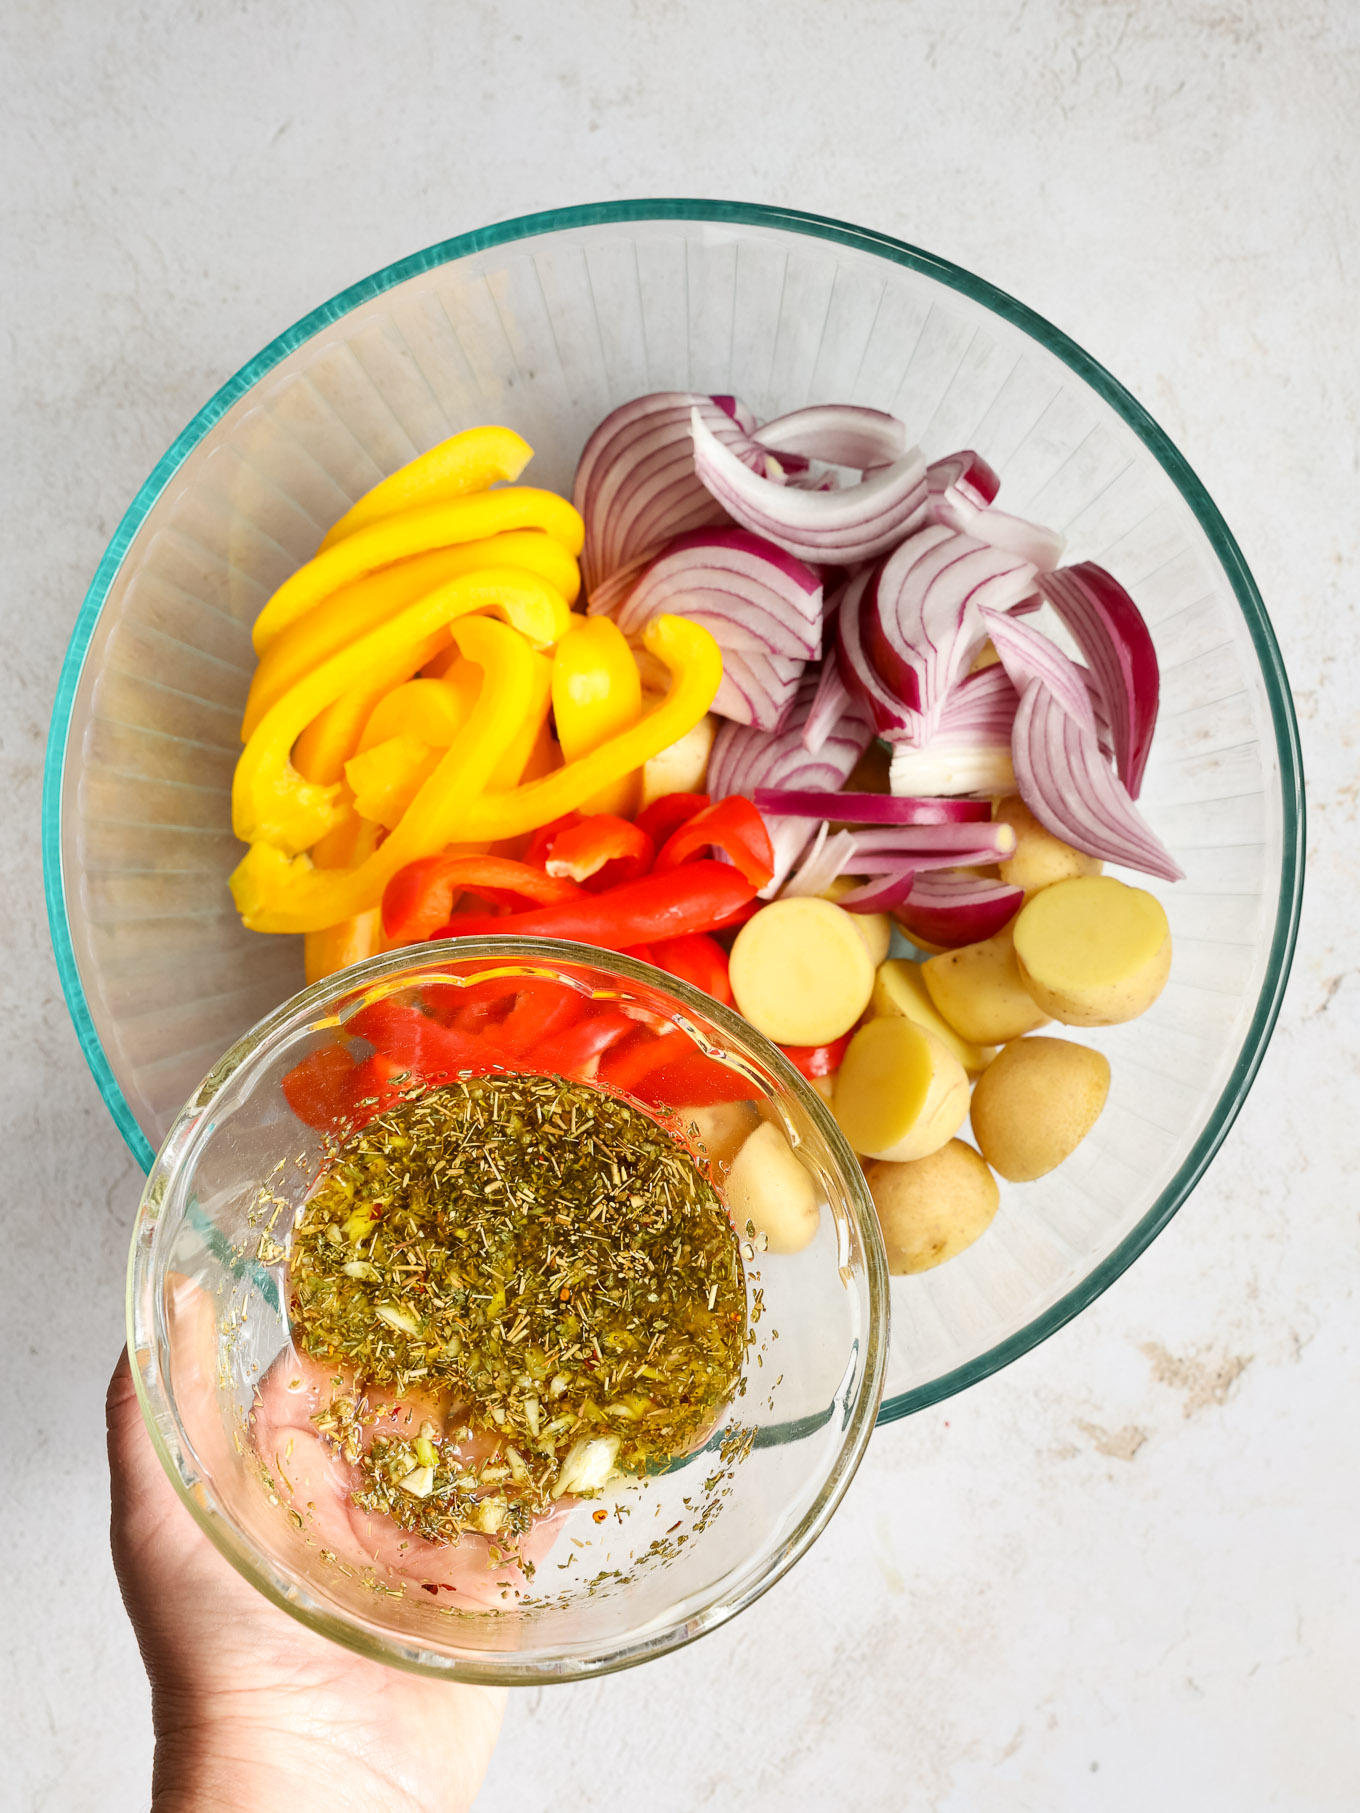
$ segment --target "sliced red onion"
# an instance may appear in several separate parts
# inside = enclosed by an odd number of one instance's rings
[[[743,528],[700,529],[673,539],[651,563],[614,616],[619,628],[631,637],[639,637],[653,617],[668,612],[679,613],[709,628],[725,654],[730,650],[788,656],[803,661],[817,658],[821,647],[822,585],[819,575],[806,564]]]
[[[781,897],[820,896],[850,866],[855,854],[855,840],[853,834],[845,831],[829,834],[829,826],[823,822],[806,853],[798,869],[781,889]]]
[[[931,525],[908,538],[878,566],[861,604],[862,644],[886,691],[914,707],[919,716],[908,738],[924,746],[937,726],[947,694],[963,674],[987,633],[983,611],[998,615],[1034,591],[1035,570],[1031,564],[943,526]]]
[[[812,754],[820,749],[836,723],[845,713],[850,696],[841,677],[834,646],[826,647],[824,630],[824,649],[814,698],[802,731],[803,746]]]
[[[1022,694],[1037,681],[1049,689],[1068,712],[1083,725],[1095,730],[1095,720],[1086,670],[1073,661],[1039,630],[1006,614],[984,609],[983,619],[1000,661],[1018,694]]]
[[[1093,720],[1077,717],[1042,679],[1035,678],[1024,690],[1015,721],[1013,741],[1014,766],[1020,795],[1033,814],[1053,834],[1085,853],[1171,881],[1182,879],[1184,873],[1140,815],[1122,781],[1112,772],[1101,750]]]
[[[930,946],[953,949],[989,938],[1002,929],[1024,902],[1024,891],[995,879],[945,872],[922,875],[917,879],[906,902],[897,910],[897,917],[905,932]]]
[[[893,741],[918,734],[919,718],[914,708],[889,690],[870,661],[864,646],[864,599],[873,572],[869,570],[851,579],[841,593],[835,620],[835,649],[838,671],[847,689],[870,713],[877,733]]]
[[[758,788],[752,797],[759,812],[826,819],[845,825],[934,826],[984,823],[991,818],[988,802],[953,798],[907,798],[856,792],[811,791],[782,788]]]
[[[585,541],[581,558],[583,577],[593,605],[597,589],[620,569],[653,556],[673,536],[699,527],[728,521],[726,512],[694,475],[690,419],[696,410],[718,443],[731,450],[734,460],[751,459],[764,471],[765,457],[742,426],[751,416],[733,399],[724,399],[729,408],[695,392],[660,392],[634,399],[605,417],[586,442],[577,470],[572,497],[585,522]]]
[[[898,875],[877,875],[862,885],[843,894],[837,902],[843,909],[866,914],[891,911],[900,907],[907,901],[916,882],[917,874],[916,869],[907,869]]]
[[[775,453],[786,468],[788,454],[858,470],[886,465],[900,459],[906,451],[905,427],[897,418],[875,409],[851,405],[816,405],[797,410],[762,425],[752,436],[762,446]]]
[[[1159,704],[1159,663],[1147,624],[1130,595],[1105,569],[1093,563],[1083,563],[1046,574],[1040,582],[1044,593],[1076,641],[1087,662],[1097,695],[1097,717],[1107,723],[1117,771],[1132,799],[1138,798],[1156,723]]]
[[[710,398],[711,402],[729,416],[746,435],[753,436],[757,425],[757,419],[753,412],[736,397],[729,395],[715,395]]]
[[[939,513],[943,504],[962,501],[977,509],[992,504],[1000,488],[1000,479],[991,466],[975,450],[967,449],[944,456],[927,466],[930,520],[955,526]]]
[[[880,554],[906,536],[924,518],[926,503],[925,461],[917,449],[875,471],[856,485],[833,491],[807,490],[778,484],[749,470],[715,431],[698,406],[691,412],[695,473],[721,505],[739,522],[804,560],[847,565]]]
[[[737,650],[728,648],[723,650],[723,676],[711,708],[718,715],[761,732],[782,730],[794,704],[805,663],[802,658],[757,650]]]
[[[876,827],[855,833],[856,857],[863,873],[887,870],[898,857],[923,867],[986,865],[1013,856],[1016,843],[1014,828],[1007,824],[988,821],[937,823]]]
[[[981,745],[971,738],[951,738],[938,733],[924,748],[903,742],[894,745],[890,769],[890,784],[894,793],[908,796],[916,794],[1005,796],[1017,790],[1010,745]]]

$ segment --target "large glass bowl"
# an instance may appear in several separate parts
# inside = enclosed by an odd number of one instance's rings
[[[359,964],[290,1000],[227,1051],[178,1116],[152,1169],[136,1223],[128,1276],[128,1344],[143,1410],[170,1478],[198,1522],[245,1577],[309,1626],[380,1660],[453,1678],[523,1684],[603,1673],[672,1650],[735,1614],[788,1570],[827,1523],[862,1457],[881,1398],[888,1326],[888,1280],[882,1239],[861,1170],[824,1104],[775,1048],[732,1011],[643,963],[569,943],[496,938],[417,946]],[[315,1445],[300,1365],[288,1339],[286,1251],[295,1216],[326,1158],[326,1133],[297,1118],[285,1078],[315,1052],[368,1054],[366,1008],[458,1013],[529,978],[539,992],[561,990],[583,1014],[643,1016],[677,1048],[647,1099],[687,1139],[698,1126],[684,1055],[724,1065],[761,1115],[782,1129],[813,1179],[821,1217],[812,1240],[795,1253],[765,1250],[764,1235],[742,1225],[750,1338],[737,1391],[703,1446],[658,1471],[614,1482],[598,1497],[577,1500],[524,1580],[478,1535],[419,1561],[329,1489],[335,1465]]]
[[[529,480],[566,491],[585,436],[607,410],[641,391],[674,386],[738,394],[763,417],[812,401],[851,400],[895,411],[931,457],[971,443],[1000,470],[1003,506],[1062,528],[1072,558],[1101,560],[1133,591],[1151,625],[1163,672],[1163,705],[1142,802],[1188,878],[1163,892],[1177,945],[1171,983],[1149,1015],[1099,1036],[1115,1067],[1109,1107],[1077,1156],[1040,1183],[1006,1189],[996,1224],[968,1253],[928,1274],[893,1280],[895,1318],[885,1417],[931,1402],[1025,1351],[1102,1291],[1168,1220],[1199,1178],[1243,1101],[1274,1023],[1294,942],[1302,881],[1302,793],[1296,727],[1277,647],[1251,576],[1218,512],[1173,445],[1120,385],[1058,330],[982,280],[910,246],[833,221],[742,204],[668,200],[581,208],[516,220],[427,249],[358,284],[289,329],[222,388],[171,447],[143,487],[101,562],[73,635],[56,702],[47,773],[44,830],[51,925],[64,987],[87,1056],[115,1119],[145,1166],[188,1092],[221,1051],[302,982],[299,945],[242,930],[224,885],[240,851],[230,832],[228,789],[251,666],[250,623],[273,588],[312,553],[324,528],[375,480],[449,432],[487,420],[512,424],[537,449]]]

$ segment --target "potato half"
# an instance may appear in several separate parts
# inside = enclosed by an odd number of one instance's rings
[[[998,1045],[1039,1028],[1049,1017],[1047,1010],[1036,1004],[1020,973],[1010,925],[988,939],[928,958],[922,966],[922,976],[934,1007],[961,1037],[978,1045]]]
[[[963,1141],[954,1138],[925,1158],[901,1163],[877,1162],[866,1167],[866,1176],[883,1231],[890,1272],[903,1275],[928,1270],[961,1252],[985,1232],[995,1216],[1000,1201],[998,1185],[983,1157]]]
[[[1084,1139],[1103,1110],[1109,1091],[1110,1066],[1103,1054],[1069,1041],[1040,1036],[1022,1039],[1006,1045],[975,1087],[971,1110],[973,1131],[985,1160],[1003,1177],[1014,1182],[1032,1181],[1059,1166]]]
[[[922,964],[908,959],[889,959],[879,965],[869,1009],[874,1016],[900,1015],[911,1019],[941,1039],[970,1074],[980,1073],[995,1056],[995,1047],[979,1045],[962,1037],[935,1008],[925,983]]]
[[[1059,881],[1073,877],[1101,875],[1103,867],[1102,861],[1076,849],[1050,832],[1030,811],[1018,795],[996,801],[993,812],[994,822],[1008,824],[1014,831],[1017,839],[1015,853],[999,864],[1000,878],[1006,883],[1023,889],[1027,897]]]
[[[1121,1023],[1139,1016],[1159,997],[1169,975],[1173,944],[1165,911],[1154,895],[1106,876],[1064,880],[1048,887],[1028,901],[1014,920],[1014,947],[1021,977],[1028,992],[1046,1014],[1068,1025],[1091,1026]]]
[[[814,898],[790,898],[774,901],[755,914],[739,931],[730,954],[730,981],[738,1010],[767,1037],[782,1045],[815,1046],[830,1043],[849,1031],[866,1008],[873,988],[874,969],[864,937],[850,914],[827,901]]]
[[[962,1124],[968,1112],[968,1080],[961,1063],[940,1039],[903,1015],[872,1019],[852,1037],[836,1079],[832,1110],[850,1145],[862,1157],[897,1161],[924,1157],[946,1143]]]

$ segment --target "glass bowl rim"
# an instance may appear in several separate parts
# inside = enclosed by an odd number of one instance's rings
[[[125,1310],[127,1342],[136,1397],[155,1452],[178,1497],[220,1553],[249,1583],[300,1623],[365,1656],[424,1675],[479,1684],[522,1686],[596,1678],[671,1652],[728,1622],[774,1586],[821,1536],[853,1480],[877,1421],[890,1345],[891,1304],[886,1250],[864,1174],[828,1106],[774,1044],[732,1009],[685,981],[619,952],[562,940],[490,936],[429,942],[379,954],[298,991],[236,1040],[181,1109],[153,1161],[135,1218],[126,1271]],[[153,1243],[144,1238],[153,1209],[158,1220],[172,1179],[212,1126],[207,1111],[219,1090],[240,1068],[267,1051],[275,1035],[309,1008],[324,1010],[342,998],[403,972],[435,967],[448,959],[578,965],[645,985],[750,1050],[811,1119],[843,1174],[860,1231],[868,1304],[863,1340],[864,1363],[858,1392],[843,1401],[842,1439],[833,1466],[795,1532],[773,1551],[766,1570],[736,1595],[587,1658],[517,1669],[505,1665],[500,1652],[488,1652],[488,1661],[451,1660],[414,1642],[390,1637],[321,1604],[298,1604],[257,1567],[259,1547],[188,1487],[162,1434],[159,1418],[167,1415],[184,1438],[183,1427],[160,1370],[149,1380],[137,1338],[138,1307],[145,1295],[154,1294]]]
[[[414,277],[474,253],[556,232],[598,225],[686,221],[781,230],[858,249],[931,277],[1016,326],[1094,391],[1126,424],[1158,463],[1203,531],[1240,607],[1255,652],[1270,711],[1281,790],[1282,852],[1280,883],[1265,975],[1241,1051],[1205,1125],[1160,1196],[1118,1245],[1071,1289],[1019,1330],[963,1365],[883,1404],[878,1421],[888,1422],[933,1404],[990,1375],[1040,1343],[1100,1296],[1165,1227],[1199,1181],[1229,1131],[1255,1078],[1279,1013],[1298,934],[1304,874],[1305,805],[1299,732],[1281,652],[1257,587],[1233,535],[1199,478],[1160,426],[1116,378],[1057,327],[998,287],[951,262],[890,236],[805,211],[730,200],[646,198],[571,206],[519,216],[435,243],[360,280],[300,318],[228,379],[175,439],[140,488],[102,556],[77,616],[59,677],[45,759],[42,814],[44,882],[51,939],[64,995],[84,1056],[115,1123],[144,1172],[156,1156],[132,1113],[97,1034],[76,961],[66,903],[61,844],[61,804],[72,711],[93,632],[115,578],[149,512],[184,461],[217,421],[288,354],[368,300]]]

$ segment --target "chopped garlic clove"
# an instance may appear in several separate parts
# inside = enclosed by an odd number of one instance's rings
[[[489,1497],[482,1500],[477,1507],[474,1522],[474,1527],[485,1534],[494,1534],[500,1527],[506,1514],[507,1504],[505,1499],[497,1497]]]
[[[561,1466],[553,1490],[554,1499],[570,1494],[587,1496],[599,1491],[612,1475],[615,1461],[621,1446],[621,1438],[614,1436],[581,1438],[573,1444]]]
[[[400,1332],[415,1335],[419,1333],[419,1325],[412,1315],[392,1304],[376,1305],[375,1313],[387,1325]]]
[[[420,1499],[426,1498],[434,1487],[434,1472],[430,1466],[424,1465],[414,1469],[398,1482],[399,1489],[411,1496]]]
[[[438,1454],[432,1442],[422,1433],[413,1444],[414,1451],[421,1466],[426,1470],[433,1470],[438,1464]]]

